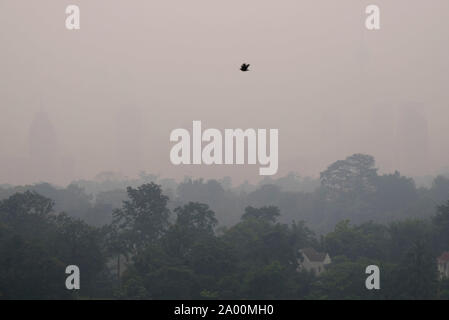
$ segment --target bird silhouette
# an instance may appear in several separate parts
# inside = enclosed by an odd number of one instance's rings
[[[249,68],[250,64],[243,63],[240,68],[241,71],[244,72],[249,71]]]

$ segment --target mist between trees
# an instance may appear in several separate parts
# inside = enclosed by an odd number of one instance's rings
[[[75,181],[64,189],[44,183],[28,186],[2,186],[0,193],[0,299],[106,298],[133,299],[449,299],[449,282],[437,272],[437,257],[449,249],[449,177],[437,176],[428,188],[417,188],[413,179],[403,176],[399,173],[379,174],[372,155],[354,154],[327,167],[316,180],[291,174],[277,179],[267,178],[258,185],[243,184],[233,187],[229,178],[219,180],[185,179],[182,183],[143,173],[136,180],[120,179],[112,173],[103,173],[92,181]],[[303,248],[313,248],[318,251],[328,253],[333,261],[320,276],[298,268],[303,258],[299,251]],[[65,289],[65,266],[75,263],[81,270],[81,290],[72,292]],[[381,290],[368,291],[365,287],[365,268],[372,263],[381,268]]]

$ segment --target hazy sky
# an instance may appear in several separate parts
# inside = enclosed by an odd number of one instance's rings
[[[316,176],[331,162],[359,152],[374,155],[382,172],[397,170],[409,175],[433,174],[449,166],[449,0],[347,0],[343,1],[323,0],[188,0],[132,0],[58,1],[0,0],[0,183],[24,183],[46,181],[63,184],[77,178],[91,178],[101,171],[114,170],[133,177],[141,170],[177,178],[185,176],[221,177],[228,174],[237,182],[259,179],[258,166],[173,166],[169,159],[169,133],[176,128],[191,128],[193,120],[201,120],[205,128],[279,128],[279,176],[291,171]],[[365,6],[376,3],[381,9],[381,31],[371,32],[364,28]],[[65,30],[65,6],[76,3],[81,8],[81,31]],[[238,68],[243,61],[251,64],[252,72],[242,73]]]

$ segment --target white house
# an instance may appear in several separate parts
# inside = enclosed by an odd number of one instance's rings
[[[449,278],[449,251],[445,251],[447,252],[443,252],[440,257],[439,256],[437,260],[438,264],[438,269],[440,277],[440,279],[447,278]]]
[[[313,271],[316,275],[320,275],[321,273],[325,271],[325,267],[331,263],[331,258],[327,253],[319,252],[312,248],[305,248],[298,251],[302,254],[303,261],[299,260],[298,263],[299,264],[298,271],[302,270]]]

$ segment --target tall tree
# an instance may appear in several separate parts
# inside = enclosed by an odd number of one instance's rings
[[[434,216],[432,221],[436,232],[435,246],[440,251],[449,251],[449,201],[444,205],[442,205],[437,208],[437,214]]]
[[[159,239],[166,231],[169,224],[168,220],[170,212],[167,207],[168,197],[163,195],[161,187],[153,183],[142,185],[136,189],[128,186],[127,191],[129,200],[123,201],[123,205],[121,209],[114,210],[114,217],[113,224],[117,226],[121,238],[127,245],[129,250],[133,252],[143,249],[146,246]]]
[[[377,175],[377,170],[375,167],[375,161],[373,156],[362,154],[355,154],[348,157],[344,160],[340,160],[333,163],[324,171],[320,173],[321,186],[331,193],[349,193],[360,192],[365,193],[374,191],[374,181]]]

